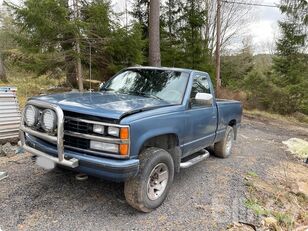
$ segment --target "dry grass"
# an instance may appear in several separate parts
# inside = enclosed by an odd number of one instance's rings
[[[17,95],[19,103],[21,107],[22,108],[25,104],[28,98],[30,97],[39,95],[45,92],[50,88],[61,85],[64,83],[64,78],[60,79],[61,80],[51,78],[46,75],[38,76],[38,77],[31,73],[12,69],[8,71],[8,83],[1,83],[0,81],[0,86],[13,86],[17,87]]]
[[[306,179],[308,179],[308,167],[301,164],[290,162],[283,162],[282,164],[270,170],[271,179],[266,181],[255,175],[247,174],[246,179],[248,190],[247,200],[245,204],[247,208],[251,209],[254,213],[263,218],[263,222],[259,225],[266,227],[270,230],[296,230],[301,227],[308,227],[308,184]],[[275,221],[269,224],[268,220]]]
[[[284,121],[299,123],[304,123],[308,124],[308,115],[302,114],[304,113],[295,112],[291,115],[282,115],[270,112],[267,112],[256,109],[252,109],[256,107],[257,106],[250,105],[247,99],[247,95],[245,92],[241,91],[236,91],[223,88],[222,90],[221,88],[220,98],[237,100],[242,102],[244,109],[244,113],[247,115],[264,117],[265,118]]]
[[[268,112],[262,111],[256,109],[254,110],[244,110],[244,114],[250,116],[257,117],[261,117],[273,120],[276,120],[284,122],[292,122],[300,125],[304,124],[308,124],[308,117],[307,115],[295,113],[296,114],[285,116],[287,115],[282,115]]]
[[[245,92],[241,91],[235,91],[224,88],[222,88],[220,93],[220,97],[218,98],[229,99],[241,101],[244,106],[245,108],[247,104],[247,96]]]

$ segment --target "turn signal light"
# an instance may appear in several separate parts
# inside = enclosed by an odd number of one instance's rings
[[[120,149],[119,147],[120,155],[125,156],[129,155],[128,154],[128,150],[129,148],[128,144],[120,144]]]
[[[121,127],[120,134],[120,139],[128,139],[129,137],[129,129],[127,127],[123,127],[122,129]]]

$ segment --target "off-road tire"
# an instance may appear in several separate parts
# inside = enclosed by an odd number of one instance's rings
[[[231,155],[234,138],[234,131],[233,127],[229,126],[228,125],[225,134],[224,139],[219,142],[215,143],[214,148],[214,155],[220,158],[227,158]],[[228,149],[228,142],[230,138],[231,135],[231,147],[229,151]]]
[[[171,155],[166,151],[160,148],[150,147],[141,152],[139,156],[140,164],[138,175],[134,177],[125,182],[124,191],[125,196],[126,200],[131,206],[140,211],[145,212],[150,212],[160,206],[164,201],[169,191],[173,181],[174,175],[174,163]],[[166,165],[169,171],[167,184],[164,191],[158,199],[154,200],[150,200],[147,193],[148,180],[150,175],[153,170],[160,162]]]

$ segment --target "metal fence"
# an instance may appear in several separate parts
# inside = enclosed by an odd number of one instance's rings
[[[18,133],[20,120],[20,112],[18,103],[15,91],[7,90],[3,90],[6,88],[0,87],[0,142],[6,140],[14,139],[18,137]]]

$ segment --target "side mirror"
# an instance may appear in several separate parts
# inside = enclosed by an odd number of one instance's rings
[[[204,105],[211,105],[213,102],[213,98],[212,94],[206,93],[197,93],[195,97],[195,99],[196,103]]]
[[[106,82],[101,82],[99,85],[99,90],[98,88],[99,92],[103,87],[105,83]]]

